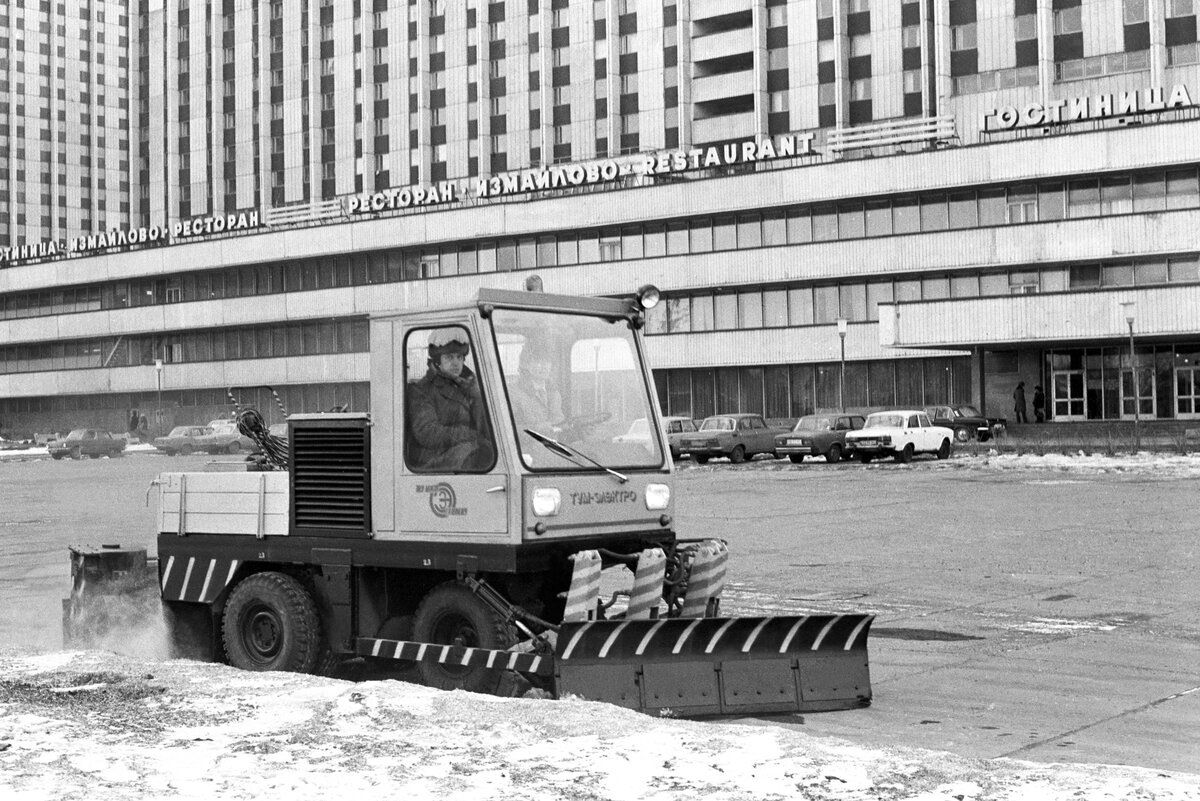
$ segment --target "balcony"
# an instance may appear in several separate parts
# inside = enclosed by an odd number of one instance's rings
[[[698,64],[708,61],[751,53],[755,50],[754,45],[753,29],[748,27],[694,37],[691,42],[693,63]]]
[[[745,70],[743,71],[695,78],[692,83],[692,102],[697,103],[703,103],[752,94],[754,89],[754,70]]]
[[[740,113],[695,120],[693,124],[693,141],[698,144],[748,138],[757,135],[756,115],[752,112]]]
[[[742,13],[751,11],[753,4],[752,0],[693,0],[690,7],[692,21],[699,21],[741,12]]]

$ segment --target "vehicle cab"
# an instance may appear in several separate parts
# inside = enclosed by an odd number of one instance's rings
[[[642,316],[636,301],[559,296],[542,293],[482,289],[475,304],[456,309],[382,316],[371,320],[371,526],[373,539],[448,541],[544,549],[557,542],[583,543],[627,535],[631,543],[673,539],[670,479],[672,464],[639,334]],[[461,373],[452,380],[437,375],[432,356],[447,338],[467,344]],[[430,422],[429,400],[453,407],[445,419],[462,429],[449,434],[448,448],[438,446],[442,426]],[[640,420],[648,422],[644,437],[624,437]],[[293,425],[293,449],[304,449],[303,434]]]

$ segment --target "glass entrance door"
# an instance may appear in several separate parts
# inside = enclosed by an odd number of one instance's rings
[[[1084,369],[1077,370],[1055,370],[1051,374],[1053,419],[1060,421],[1086,420],[1086,403]]]
[[[1176,401],[1177,405],[1176,414],[1179,419],[1200,419],[1200,367],[1188,366],[1176,366],[1175,371]]]
[[[1156,391],[1154,370],[1152,366],[1137,365],[1134,369],[1122,368],[1120,385],[1121,399],[1121,419],[1150,418],[1155,417],[1155,403]]]

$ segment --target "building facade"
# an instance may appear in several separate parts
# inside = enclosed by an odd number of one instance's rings
[[[52,4],[25,1],[0,12],[6,162],[0,216],[0,425],[18,435],[88,424],[121,429],[131,409],[154,410],[157,427],[208,420],[226,411],[226,387],[275,387],[292,411],[367,405],[366,319],[372,313],[459,300],[481,285],[519,287],[535,272],[548,291],[614,295],[654,282],[667,298],[647,323],[647,344],[664,412],[694,416],[735,409],[786,418],[818,409],[970,402],[1011,418],[1013,386],[1045,386],[1052,420],[1200,417],[1200,196],[1200,61],[1192,0],[669,0],[655,1],[154,0]],[[34,58],[34,25],[59,37]],[[244,399],[273,410],[266,389],[244,389]],[[93,60],[76,84],[75,48]]]

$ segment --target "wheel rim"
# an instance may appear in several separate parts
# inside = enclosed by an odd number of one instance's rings
[[[278,612],[269,606],[259,604],[248,608],[243,616],[240,627],[242,641],[251,660],[260,664],[268,664],[279,654],[283,643],[282,631],[283,625]]]
[[[229,453],[238,453],[241,448],[239,443],[234,442],[229,445],[227,449]]]
[[[438,617],[431,629],[431,641],[438,644],[469,648],[475,648],[480,647],[480,640],[478,632],[469,618],[460,614],[449,612]],[[442,664],[441,669],[447,674],[454,677],[461,676],[470,671],[468,667]]]
[[[741,446],[737,446],[731,453],[731,461],[735,463],[741,463],[745,457],[744,450]]]
[[[955,431],[955,435],[956,439],[960,442],[966,442],[969,438],[969,433],[965,428],[960,428]]]

